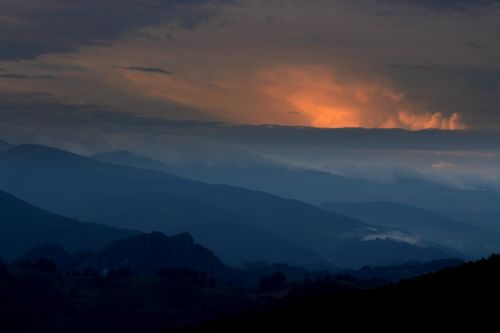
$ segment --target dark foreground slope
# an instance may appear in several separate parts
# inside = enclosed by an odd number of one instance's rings
[[[124,269],[115,270],[104,276],[99,275],[91,270],[81,273],[69,273],[61,274],[47,261],[10,265],[7,272],[0,263],[0,332],[38,332],[42,333],[91,332],[137,332],[154,333],[170,327],[183,327],[203,322],[237,310],[242,311],[251,301],[240,295],[239,288],[228,285],[218,286],[215,281],[202,272],[183,268],[162,269],[154,276],[137,276]]]
[[[124,229],[115,228],[97,224],[81,222],[53,214],[29,204],[4,192],[0,191],[0,259],[9,260],[16,259],[30,249],[36,246],[49,243],[57,243],[63,246],[70,252],[98,249],[114,240],[138,234],[138,232]]]
[[[404,281],[396,285],[372,289],[358,289],[355,281],[348,279],[310,283],[299,287],[285,298],[273,304],[262,307],[245,314],[199,327],[180,330],[184,332],[250,332],[269,331],[284,332],[291,331],[314,332],[364,329],[390,331],[405,331],[410,329],[422,329],[426,331],[440,329],[464,328],[472,324],[475,330],[481,331],[481,326],[496,325],[497,303],[500,296],[500,256],[493,256],[488,259],[462,265]]]
[[[451,329],[472,321],[476,326],[474,331],[481,331],[478,325],[495,324],[497,310],[495,303],[500,295],[498,284],[500,276],[500,257],[493,257],[487,260],[469,264],[448,263],[454,267],[391,285],[381,280],[359,280],[349,275],[311,275],[309,280],[298,281],[277,285],[261,284],[258,289],[212,281],[198,271],[186,269],[161,270],[153,276],[134,275],[124,270],[115,270],[103,276],[91,271],[80,273],[59,273],[46,262],[0,266],[0,332],[142,332],[146,333],[161,332],[296,332],[353,331],[362,329],[404,332],[408,329]],[[422,271],[434,271],[429,265],[423,264]],[[435,263],[431,266],[449,265],[445,263]],[[378,268],[380,272],[393,268]],[[270,281],[266,276],[261,282]]]
[[[241,295],[243,273],[226,267],[211,251],[197,244],[189,233],[169,237],[157,232],[148,234],[142,234],[115,241],[96,252],[70,254],[58,245],[39,246],[31,250],[17,262],[6,266],[0,263],[0,331],[5,332],[127,332],[158,332],[165,328],[190,325],[203,322],[231,312],[251,302]]]
[[[12,276],[6,271],[4,266],[0,262],[0,331],[5,332],[28,332],[32,331],[45,332],[86,332],[89,328],[85,323],[75,319],[74,310],[71,306],[52,293],[46,293],[43,288],[33,288]],[[95,331],[102,332],[100,329]]]

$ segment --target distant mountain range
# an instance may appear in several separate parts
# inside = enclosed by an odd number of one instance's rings
[[[286,198],[290,198],[316,205],[326,202],[346,202],[357,203],[362,202],[385,201],[409,205],[432,211],[457,221],[461,221],[492,230],[500,231],[500,210],[497,205],[500,200],[500,192],[488,188],[470,189],[462,189],[407,176],[399,176],[389,181],[383,182],[372,181],[367,179],[345,177],[321,171],[297,169],[275,166],[265,166],[249,168],[195,165],[181,166],[170,166],[157,160],[128,152],[121,151],[93,155],[97,159],[111,163],[162,171],[188,178],[215,184],[227,184],[270,193]]]
[[[9,149],[13,147],[12,145],[4,141],[0,140],[0,151],[4,151]]]
[[[177,170],[176,168],[170,167],[166,164],[156,159],[140,155],[127,151],[114,151],[112,152],[106,152],[89,156],[94,159],[104,162],[117,165],[128,166],[141,169],[147,169],[160,171],[165,172],[171,172]]]
[[[22,145],[0,153],[0,188],[38,206],[65,216],[87,221],[93,221],[116,227],[134,229],[147,232],[156,230],[169,234],[189,232],[202,244],[213,250],[226,262],[240,263],[258,260],[313,266],[329,266],[354,267],[370,264],[388,264],[395,261],[419,260],[424,261],[457,256],[456,252],[428,245],[409,243],[404,240],[377,236],[387,234],[387,230],[375,227],[343,215],[333,214],[312,205],[264,193],[226,185],[214,185],[186,179],[161,172],[114,165],[49,147],[33,145]]]
[[[347,215],[365,222],[376,226],[397,229],[408,232],[416,237],[448,247],[469,255],[478,257],[491,255],[500,251],[500,233],[492,231],[461,222],[456,221],[430,211],[414,207],[409,205],[387,202],[349,203],[330,203],[321,204],[320,207],[331,212]]]
[[[4,192],[0,192],[0,258],[8,261],[16,259],[21,255],[35,246],[48,243],[59,243],[70,251],[96,250],[114,240],[138,234],[137,231],[122,229],[91,223],[85,223],[56,215],[35,207]]]
[[[417,179],[401,179],[388,183],[378,183],[360,179],[353,179],[317,171],[267,167],[246,169],[196,166],[186,167],[172,167],[154,159],[137,155],[126,151],[97,154],[95,158],[112,163],[157,170],[165,170],[175,174],[216,184],[223,183],[246,187],[313,203],[319,202],[325,198],[336,198],[340,203],[324,203],[319,207],[331,212],[346,215],[378,227],[399,230],[421,240],[425,240],[455,249],[472,257],[479,257],[488,255],[500,249],[500,233],[480,226],[489,225],[488,220],[494,220],[496,213],[488,214],[492,210],[482,211],[485,207],[494,208],[498,193],[491,191],[476,191],[455,189]],[[411,202],[415,204],[434,207],[443,201],[458,211],[467,210],[461,220],[456,220],[429,210],[398,202]],[[482,218],[476,216],[470,223],[460,222],[472,215],[483,215],[487,217],[484,224]],[[392,199],[397,202],[379,201],[384,198]],[[450,211],[450,215],[460,215],[459,213]],[[378,200],[365,203],[362,200]]]

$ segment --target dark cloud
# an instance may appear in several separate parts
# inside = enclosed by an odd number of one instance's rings
[[[195,11],[190,11],[184,12],[182,18],[179,22],[178,26],[183,29],[193,31],[202,23],[206,22],[216,14],[213,10],[197,10]]]
[[[161,74],[167,75],[171,75],[173,73],[171,72],[161,68],[155,67],[132,66],[113,66],[113,68],[126,70],[143,72]]]
[[[167,130],[183,129],[193,129],[201,127],[210,127],[217,126],[221,123],[210,121],[188,120],[174,120],[115,110],[101,105],[80,102],[74,103],[62,101],[50,94],[31,92],[29,93],[0,93],[0,123],[15,125],[22,125],[31,131],[35,126],[39,132],[44,128],[53,130],[55,132],[67,130],[72,131],[76,129],[100,129],[104,133],[111,133],[117,129],[128,130],[132,129],[147,133],[160,133]]]
[[[269,146],[308,147],[363,149],[414,150],[436,151],[459,150],[500,150],[500,132],[496,131],[444,130],[429,130],[413,131],[398,129],[378,129],[348,128],[326,129],[307,127],[257,125],[253,126],[223,126],[219,125],[216,131],[212,131],[209,136],[223,141],[255,146]]]
[[[6,79],[21,80],[29,80],[33,79],[40,80],[38,79],[47,80],[52,80],[57,79],[57,76],[45,74],[39,75],[29,75],[14,73],[2,73],[1,75],[0,73],[0,78]]]
[[[395,12],[390,10],[385,10],[377,12],[377,16],[382,17],[390,17],[395,16]]]
[[[89,72],[90,69],[86,67],[74,64],[64,63],[56,63],[38,62],[34,62],[36,63],[31,63],[26,66],[30,70],[34,70],[42,72],[71,72],[82,73]],[[69,57],[64,57],[67,58]]]
[[[474,49],[484,51],[488,49],[488,46],[475,42],[471,41],[465,44],[467,45],[467,46]]]
[[[9,79],[26,79],[29,78],[25,75],[21,74],[10,73],[6,73],[8,74],[0,74],[0,78]]]
[[[385,66],[388,68],[402,70],[430,70],[433,68],[430,66],[414,64],[386,64]]]
[[[254,75],[281,65],[299,69],[315,65],[331,68],[339,84],[368,86],[382,82],[399,95],[404,96],[414,113],[460,114],[469,128],[500,128],[500,88],[497,70],[499,50],[496,34],[499,11],[490,9],[500,2],[491,0],[437,0],[289,1],[231,1],[239,6],[221,6],[219,0],[1,0],[0,5],[0,65],[6,68],[0,78],[18,91],[29,83],[30,89],[48,91],[64,99],[103,104],[141,114],[160,114],[174,118],[169,108],[163,108],[163,103],[184,103],[185,108],[202,119],[223,119],[229,121],[254,123],[315,124],[301,108],[291,107],[288,99],[264,96],[260,87],[267,79],[254,79]],[[31,61],[3,64],[2,59],[32,58],[44,53],[71,51],[82,45],[107,46],[125,33],[127,38],[106,49],[88,50],[84,52],[46,57]],[[121,65],[120,69],[155,74],[159,76],[129,75],[125,78],[109,68],[113,64]],[[192,33],[178,33],[178,29],[194,29],[216,14],[212,24]],[[477,15],[464,15],[451,11],[465,8],[483,8]],[[41,79],[52,79],[56,77],[33,75],[38,73],[57,74],[59,79],[48,85]],[[167,78],[173,86],[165,89],[163,82],[171,72],[178,74]],[[140,29],[162,23],[169,24],[161,29]],[[370,113],[382,112],[386,107],[370,106]],[[276,87],[287,86],[287,80],[277,80]],[[442,16],[423,8],[447,11]],[[14,81],[39,78],[40,82]],[[49,64],[33,64],[43,60]],[[313,81],[306,76],[304,82]]]
[[[379,129],[345,128],[333,129],[271,125],[232,125],[222,122],[212,121],[167,119],[114,110],[94,104],[78,104],[64,103],[48,94],[37,93],[11,94],[0,93],[0,125],[6,125],[25,127],[29,133],[33,133],[32,128],[37,127],[37,132],[44,132],[56,137],[62,133],[76,134],[75,141],[90,136],[84,133],[92,133],[97,138],[115,133],[122,133],[124,139],[130,133],[131,138],[135,135],[146,135],[152,138],[167,135],[174,137],[189,137],[202,142],[206,140],[225,144],[258,147],[294,147],[298,149],[311,148],[363,149],[408,150],[427,151],[500,150],[500,132],[491,130],[459,130],[453,131],[433,130],[411,131],[399,129]]]
[[[94,0],[48,0],[44,1],[22,0],[5,0],[0,3],[0,10],[2,17],[0,24],[0,60],[32,59],[42,54],[71,52],[81,45],[106,45],[124,33],[147,26],[157,25],[162,22],[175,22],[179,27],[193,29],[208,19],[215,13],[196,7],[214,1],[210,0],[112,0],[108,1]]]
[[[500,0],[403,0],[418,5],[425,6],[432,9],[439,10],[447,10],[449,9],[462,11],[495,5],[500,5]]]

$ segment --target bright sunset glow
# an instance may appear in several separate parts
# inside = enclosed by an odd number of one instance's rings
[[[406,94],[395,89],[385,80],[363,82],[344,79],[330,68],[318,66],[303,67],[291,66],[278,66],[274,69],[261,70],[253,73],[240,73],[236,75],[216,75],[208,79],[201,80],[197,77],[168,76],[164,75],[123,71],[122,74],[141,91],[148,96],[174,101],[183,105],[195,107],[225,121],[256,124],[274,123],[286,125],[298,125],[331,128],[354,127],[379,128],[402,128],[412,130],[418,130],[431,128],[452,130],[467,128],[458,113],[447,115],[437,111],[433,112],[425,110],[414,101],[407,98]]]
[[[330,70],[326,68],[308,68],[304,69],[288,69],[263,73],[269,83],[263,88],[263,92],[288,104],[298,114],[305,114],[309,120],[309,125],[316,127],[338,128],[343,127],[398,128],[417,130],[430,128],[454,130],[466,128],[458,113],[446,116],[439,112],[429,112],[420,109],[416,103],[407,99],[404,93],[398,92],[385,82],[351,82],[340,79]]]

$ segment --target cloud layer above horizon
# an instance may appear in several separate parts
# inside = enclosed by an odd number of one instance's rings
[[[0,121],[18,125],[26,114],[47,111],[46,102],[67,106],[66,111],[57,108],[60,119],[53,112],[46,116],[61,124],[91,122],[100,111],[104,116],[113,113],[165,119],[189,119],[245,124],[273,124],[324,127],[400,128],[414,130],[430,128],[447,129],[500,129],[500,43],[496,32],[500,30],[500,0],[455,1],[373,0],[360,1],[332,0],[240,0],[114,0],[105,2],[94,0],[4,0],[0,6],[0,100],[1,112],[7,114]]]

